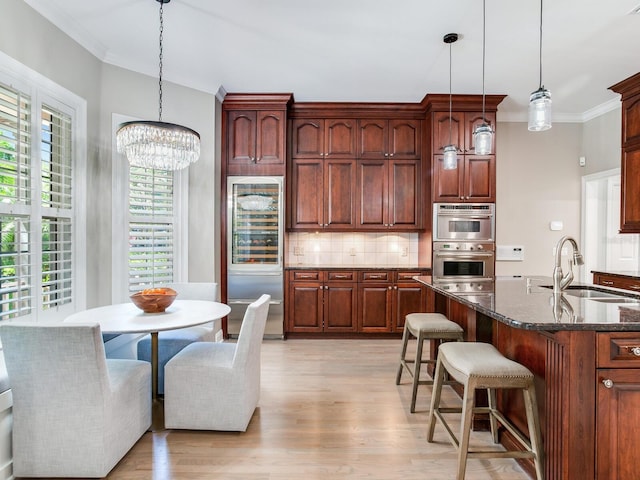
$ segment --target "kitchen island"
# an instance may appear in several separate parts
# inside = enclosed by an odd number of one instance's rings
[[[536,376],[536,387],[545,453],[545,470],[547,480],[599,479],[610,480],[638,478],[636,463],[636,433],[640,427],[640,296],[628,291],[598,286],[574,284],[561,295],[553,295],[551,277],[498,277],[467,292],[451,292],[451,285],[434,282],[430,276],[414,277],[429,290],[431,310],[444,314],[464,328],[466,340],[492,343],[506,356],[528,367]],[[523,432],[527,432],[522,399],[518,392],[505,391],[498,397],[501,408]],[[517,448],[513,440],[506,432],[501,435],[501,442],[509,448]],[[533,466],[524,462],[525,468],[532,472]]]

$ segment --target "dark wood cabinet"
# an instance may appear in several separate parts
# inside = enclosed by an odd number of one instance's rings
[[[291,229],[304,230],[333,229],[338,230],[351,230],[355,229],[356,209],[356,161],[345,159],[317,159],[293,159],[291,168],[290,203],[288,210],[290,216],[289,223]]]
[[[422,228],[421,187],[421,166],[418,160],[383,159],[371,160],[357,160],[357,211],[358,215],[357,228],[375,230],[391,229],[396,231],[403,230],[418,230]]]
[[[629,290],[637,292],[640,291],[640,279],[605,273],[595,272],[593,276],[593,283],[599,285]]]
[[[302,271],[289,271],[287,275],[287,304],[285,309],[287,313],[287,333],[325,333],[330,332],[347,333],[356,331],[357,327],[356,319],[357,311],[357,284],[355,272],[347,271],[327,271],[306,270]]]
[[[291,157],[295,159],[300,158],[356,158],[356,119],[347,119],[297,118],[292,121],[291,128],[291,142],[292,148]]]
[[[443,167],[443,155],[435,155],[432,167],[433,183],[433,202],[495,202],[496,197],[495,188],[495,155],[486,156],[462,155],[458,156],[458,168],[446,171]]]
[[[640,233],[640,72],[609,88],[615,92],[621,94],[622,106],[621,169],[621,198],[620,233]]]
[[[598,345],[596,446],[596,480],[620,480],[637,477],[637,464],[636,433],[640,428],[640,366],[640,334],[636,332],[598,333]]]
[[[464,155],[471,154],[475,154],[475,144],[473,134],[477,126],[485,122],[495,130],[496,116],[495,112],[485,112],[484,117],[482,112],[466,112],[456,111],[452,112],[450,117],[448,110],[445,112],[434,112],[433,117],[433,154],[444,154],[444,147],[452,143],[458,147],[458,153]],[[495,154],[495,142],[493,142],[491,154]],[[448,119],[451,118],[451,126]]]
[[[358,146],[358,157],[364,159],[417,159],[421,158],[421,121],[416,119],[359,119],[358,124],[358,132],[357,136]]]
[[[428,274],[428,271],[420,270],[411,271],[407,270],[397,271],[393,269],[368,270],[339,270],[289,269],[286,275],[286,285],[287,297],[285,301],[286,327],[287,333],[382,333],[386,334],[403,332],[404,318],[409,313],[427,311],[427,293],[412,277]]]
[[[283,175],[285,170],[286,152],[286,136],[287,108],[292,99],[290,94],[239,94],[229,93],[225,98],[223,105],[223,136],[223,154],[225,158],[225,175]]]

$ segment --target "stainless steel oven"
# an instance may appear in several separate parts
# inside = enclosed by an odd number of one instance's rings
[[[495,238],[495,203],[464,203],[460,204],[434,203],[433,220],[434,242],[458,241],[493,242]]]
[[[494,242],[484,242],[480,243],[470,242],[433,242],[433,254],[432,275],[435,281],[449,280],[454,281],[486,279],[494,279],[495,253]]]

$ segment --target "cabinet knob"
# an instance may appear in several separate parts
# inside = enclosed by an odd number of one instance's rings
[[[393,288],[390,286],[388,286],[388,290],[391,290]]]
[[[603,379],[602,382],[605,387],[606,388],[610,389],[613,387],[614,383],[611,379]]]
[[[250,157],[250,161],[253,163],[255,163],[255,157]]]
[[[628,352],[636,356],[640,356],[640,346],[628,346],[626,347],[628,351]]]
[[[389,157],[389,154],[387,153],[384,154],[385,157]]]
[[[395,155],[392,153],[388,155],[391,157],[392,157]]]

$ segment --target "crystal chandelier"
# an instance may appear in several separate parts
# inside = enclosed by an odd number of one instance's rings
[[[198,160],[200,155],[200,137],[197,132],[189,128],[179,125],[162,121],[162,89],[163,45],[163,5],[171,0],[156,0],[160,5],[159,15],[160,21],[159,50],[159,121],[135,121],[122,123],[116,134],[117,151],[126,155],[129,162],[132,166],[165,170],[179,170]]]
[[[475,145],[475,153],[479,155],[485,155],[490,154],[492,150],[493,132],[492,128],[486,123],[485,114],[485,63],[486,39],[486,0],[483,0],[483,43],[482,50],[483,54],[482,63],[482,113],[483,123],[476,128],[473,133]]]
[[[543,2],[540,0],[540,18],[539,57],[539,73],[540,77],[538,90],[534,91],[530,97],[528,123],[528,131],[543,131],[552,128],[551,118],[552,114],[551,103],[551,94],[542,84],[542,20]]]
[[[458,35],[455,33],[449,33],[444,36],[443,41],[449,45],[449,144],[444,147],[443,166],[443,170],[453,170],[457,168],[457,147],[452,142],[452,52],[451,45],[458,39]]]

